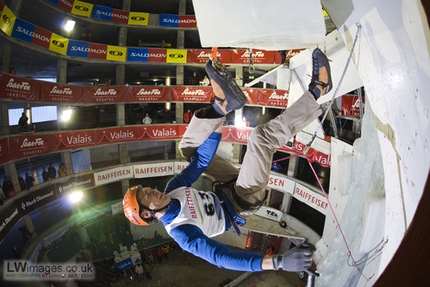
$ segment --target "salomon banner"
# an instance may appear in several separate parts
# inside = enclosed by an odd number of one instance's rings
[[[53,135],[27,135],[25,136],[18,136],[9,138],[9,143],[10,159],[13,160],[46,154],[51,153],[53,150],[52,144],[53,140]]]
[[[128,86],[129,91],[127,94],[127,102],[170,102],[170,87],[146,86]]]
[[[51,41],[48,49],[56,53],[64,55],[67,55],[68,45],[68,39],[59,35],[52,33],[51,37]]]
[[[108,45],[107,50],[106,60],[116,61],[125,62],[126,60],[127,52],[127,48],[118,46]]]
[[[12,37],[19,39],[26,42],[31,43],[44,48],[49,49],[50,41],[52,32],[49,31],[25,21],[17,18],[15,24],[14,29],[12,33]]]
[[[26,78],[19,77],[4,73],[0,73],[0,83],[1,97],[5,98],[9,98],[13,100],[26,101],[38,101],[39,97],[41,81],[37,81]]]
[[[147,26],[149,21],[149,13],[143,12],[129,12],[129,17],[128,24],[132,25]]]
[[[68,85],[56,84],[58,83],[42,82],[40,90],[40,99],[42,102],[65,103],[69,103],[71,104],[78,103],[81,101],[83,94],[83,86]]]
[[[195,15],[179,15],[165,14],[161,14],[159,15],[160,19],[159,24],[161,26],[167,27],[184,28],[195,28],[197,27],[197,23]]]
[[[180,102],[184,101],[186,102],[190,102],[209,103],[211,99],[214,95],[213,89],[209,87],[187,87],[175,86],[177,87],[172,87],[172,101],[176,101]]]
[[[54,134],[54,147],[55,151],[68,150],[73,149],[77,149],[85,147],[90,147],[95,145],[95,130],[80,130],[82,131],[67,132],[63,132],[60,134]]]

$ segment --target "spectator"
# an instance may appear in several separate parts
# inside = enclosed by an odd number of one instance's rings
[[[26,132],[28,127],[28,117],[24,114],[26,113],[22,113],[22,116],[20,118],[18,123],[20,131],[22,132]]]
[[[187,112],[185,112],[183,117],[184,123],[188,123],[190,122],[193,115],[193,112],[192,114],[191,110],[188,109]]]
[[[210,85],[210,81],[208,77],[205,75],[204,78],[201,83],[202,86],[208,86]]]
[[[145,124],[150,124],[152,123],[152,119],[150,118],[148,113],[146,113],[144,118],[142,119],[142,123]]]
[[[194,71],[193,73],[189,80],[189,85],[199,85],[199,81],[197,75],[196,71],[195,73]]]
[[[164,255],[164,259],[167,259],[168,258],[168,254],[170,250],[170,248],[168,244],[164,244],[162,247],[163,255]]]
[[[10,64],[9,69],[9,73],[13,75],[17,74],[16,73],[15,69],[13,65],[14,64]]]
[[[27,189],[26,184],[22,176],[20,175],[19,174],[18,179],[21,191],[23,191]]]
[[[56,174],[57,172],[55,168],[51,162],[48,169],[49,179],[51,180],[56,178]]]
[[[6,198],[3,192],[1,190],[0,192],[0,206],[4,206],[3,205],[6,200]]]
[[[61,163],[58,170],[58,175],[59,177],[63,177],[67,176],[67,170],[64,164],[62,163]]]
[[[25,183],[27,187],[28,190],[30,190],[30,188],[34,185],[34,181],[35,181],[34,177],[30,176],[29,173],[26,173]]]
[[[44,182],[49,181],[49,174],[46,169],[46,167],[43,167],[42,175],[43,181]]]
[[[146,264],[145,262],[143,266],[145,273],[145,277],[150,280],[152,280],[151,271],[151,267],[146,261]]]
[[[143,267],[140,262],[138,262],[135,268],[135,272],[137,273],[138,277],[138,282],[142,281],[140,280],[145,280],[145,276]]]
[[[4,179],[2,187],[3,191],[7,198],[11,198],[16,195],[15,194],[15,193],[13,185],[10,181],[6,175],[4,178]]]
[[[22,251],[16,247],[13,247],[13,252],[15,260],[16,259],[20,259],[22,255]]]
[[[280,164],[276,162],[273,162],[272,165],[272,171],[279,172],[280,172],[282,168]]]
[[[246,117],[242,117],[244,118],[242,119],[244,123],[245,128],[246,127],[250,127],[250,123],[247,119]]]

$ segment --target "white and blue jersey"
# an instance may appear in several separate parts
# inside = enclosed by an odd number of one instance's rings
[[[230,226],[222,207],[215,193],[199,191],[191,187],[191,186],[200,176],[205,170],[215,153],[221,138],[221,133],[212,133],[205,142],[198,147],[190,160],[190,164],[179,174],[174,176],[167,184],[165,191],[172,199],[164,215],[159,219],[165,227],[168,233],[178,244],[182,249],[191,253],[219,267],[239,271],[262,271],[261,264],[263,255],[246,251],[234,251],[210,238],[221,234],[230,228]]]

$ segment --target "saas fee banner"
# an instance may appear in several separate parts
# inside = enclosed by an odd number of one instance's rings
[[[137,127],[130,127],[110,128],[104,129],[100,129],[96,130],[96,144],[99,145],[106,144],[110,144],[122,142],[136,141],[138,140],[138,136]]]
[[[9,98],[13,100],[30,101],[38,101],[39,99],[40,87],[41,81],[37,81],[25,78],[13,76],[9,74],[1,73],[0,76],[0,83],[1,97]]]
[[[51,135],[30,135],[26,136],[9,137],[9,143],[10,159],[13,160],[29,157],[41,155],[50,153],[54,150],[52,146],[53,136]]]
[[[108,85],[104,86],[85,86],[83,89],[83,103],[114,103],[123,102],[128,98],[127,94],[129,91],[128,87],[124,86],[113,86]]]
[[[95,130],[82,130],[84,131],[67,132],[63,132],[60,134],[54,134],[54,149],[57,151],[63,150],[76,149],[93,146],[95,145]]]
[[[187,63],[205,64],[209,59],[211,55],[211,49],[190,49],[192,50],[187,50]],[[221,49],[217,51],[217,57],[221,63],[230,63],[231,61],[231,55],[230,50],[221,50]]]
[[[285,90],[267,90],[261,89],[259,94],[259,98],[258,105],[268,106],[273,107],[286,108],[287,106],[288,101],[289,91]]]
[[[252,49],[252,55],[248,49],[235,49],[231,51],[231,63],[236,64],[249,64],[251,56],[252,56],[252,63],[255,64],[273,64],[275,63],[275,59],[274,55],[275,51],[269,51]]]
[[[50,45],[50,41],[52,33],[49,31],[17,18],[16,20],[14,29],[12,33],[12,37],[19,39],[26,42],[31,43],[44,48],[48,49]]]
[[[128,86],[129,91],[127,94],[127,102],[170,102],[170,87],[146,86]]]
[[[0,164],[2,164],[9,161],[10,160],[9,155],[9,151],[8,140],[7,138],[4,138],[0,139]]]
[[[66,103],[77,103],[81,101],[83,93],[83,86],[65,85],[47,82],[42,82],[40,90],[40,98],[42,102]]]
[[[180,101],[193,102],[206,103],[210,102],[210,101],[214,94],[212,88],[204,87],[187,87],[175,86],[177,87],[172,87],[172,101],[177,101],[182,102]]]
[[[180,138],[182,135],[179,134],[178,127],[177,125],[145,125],[143,126],[139,126],[138,129],[138,139],[141,140],[174,140]]]

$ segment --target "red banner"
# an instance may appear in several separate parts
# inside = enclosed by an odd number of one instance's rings
[[[49,49],[50,41],[52,34],[53,33],[49,31],[42,28],[38,26],[35,26],[34,32],[34,36],[32,38],[32,43],[38,46],[42,47],[46,49]]]
[[[208,87],[191,87],[175,86],[177,87],[172,87],[172,101],[176,101],[180,102],[184,101],[189,102],[195,102],[206,103],[210,102],[210,101],[214,94],[212,88]]]
[[[223,127],[222,132],[222,141],[238,143],[243,144],[247,144],[249,136],[253,130],[254,129],[246,128],[228,127],[230,126],[226,127]]]
[[[95,130],[81,130],[83,131],[69,132],[63,132],[60,134],[54,134],[54,148],[56,151],[73,149],[77,149],[85,147],[94,146],[95,144]]]
[[[174,124],[176,125],[146,125],[137,127],[138,129],[138,139],[141,140],[174,140],[178,139],[179,136],[178,125]]]
[[[204,63],[204,64],[208,61],[211,54],[211,49],[201,49],[193,50],[193,49],[187,51],[187,63],[197,63],[199,64]],[[230,50],[218,50],[217,52],[217,56],[221,63],[230,63],[231,61],[231,55]]]
[[[128,24],[129,14],[131,14],[127,11],[117,9],[113,9],[112,18],[112,22],[126,24]]]
[[[113,86],[108,85],[104,86],[87,86],[83,88],[83,103],[112,103],[123,102],[129,97],[127,95],[130,91],[127,86]]]
[[[107,50],[108,46],[106,44],[102,44],[90,43],[90,46],[88,50],[88,55],[87,57],[91,59],[101,59],[106,60]]]
[[[269,106],[275,107],[286,108],[287,107],[289,91],[285,90],[266,90],[262,89],[261,91],[260,89],[260,94],[259,98],[258,105]]]
[[[244,93],[247,98],[247,104],[252,105],[254,105],[258,103],[259,94],[259,90],[257,89],[245,88],[243,89],[242,89]]]
[[[184,28],[193,28],[197,27],[197,23],[195,15],[180,15],[179,18],[179,27]]]
[[[344,116],[349,116],[359,118],[360,116],[360,101],[357,95],[343,95],[342,98],[342,108],[341,115]],[[363,110],[364,108],[365,97],[363,96],[362,96],[363,104]]]
[[[10,75],[4,73],[0,73],[0,85],[1,97],[9,98],[14,100],[29,101],[39,101],[40,85],[41,82],[25,78]]]
[[[129,91],[127,95],[127,102],[170,102],[170,87],[146,86],[128,86]]]
[[[331,156],[323,153],[314,149],[314,148],[310,147],[307,152],[305,156],[307,158],[312,162],[316,162],[322,166],[323,167],[330,167],[331,163]],[[303,153],[306,147],[306,144],[304,144],[295,140],[294,139],[293,146],[294,147],[290,148],[285,146],[285,147],[279,149],[280,151],[284,151],[290,153],[294,153],[300,156],[303,156]]]
[[[64,0],[62,1],[58,1],[56,5],[63,10],[68,11],[66,12],[71,12],[73,7],[74,0],[66,1],[68,0]],[[52,4],[52,1],[51,2]]]
[[[138,139],[138,135],[137,126],[134,126],[130,127],[108,128],[100,130],[96,130],[96,145],[111,144],[120,142],[124,142],[137,141]]]
[[[159,48],[148,48],[148,54],[147,61],[150,62],[161,62],[165,63],[167,58],[167,49]]]
[[[83,93],[83,87],[81,86],[69,85],[65,85],[47,82],[41,82],[40,97],[42,102],[66,103],[77,103],[81,101]]]
[[[275,62],[275,57],[274,55],[275,51],[268,51],[252,49],[252,60],[253,64],[274,64]],[[249,50],[245,49],[233,49],[235,50],[231,50],[231,63],[238,64],[249,64],[251,55]]]
[[[8,138],[4,138],[0,139],[0,164],[4,164],[4,163],[9,161],[10,160],[9,155],[9,151]]]
[[[10,137],[9,140],[10,159],[13,160],[40,155],[47,154],[52,152],[52,141],[53,135],[27,135],[29,136],[24,136]]]

